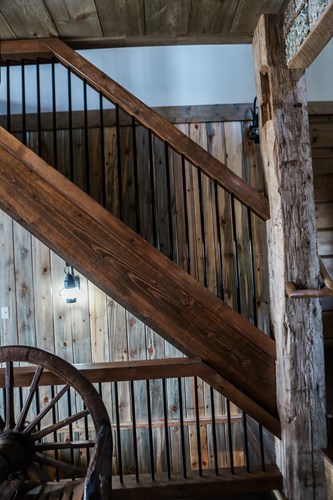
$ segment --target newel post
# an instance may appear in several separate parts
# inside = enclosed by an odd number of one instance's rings
[[[276,374],[277,384],[277,402],[283,438],[277,442],[277,461],[284,478],[284,491],[289,500],[326,499],[322,460],[320,450],[326,446],[324,355],[322,329],[321,307],[318,299],[286,299],[285,285],[288,280],[294,282],[299,289],[319,288],[319,265],[317,251],[313,179],[304,70],[287,70],[285,59],[281,18],[275,15],[266,15],[261,17],[255,32],[253,44],[257,93],[260,118],[260,144],[270,204],[271,217],[268,223],[268,241],[271,314],[272,327],[276,342],[277,356]]]

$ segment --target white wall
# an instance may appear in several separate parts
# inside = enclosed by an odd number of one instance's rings
[[[80,51],[83,55],[150,106],[189,105],[252,102],[255,95],[255,90],[252,49],[251,45],[206,45],[204,46],[180,46],[106,49]],[[309,100],[333,100],[333,41],[331,41],[307,72]],[[12,68],[11,73],[11,86],[12,112],[21,113],[21,73],[19,68]],[[67,90],[67,71],[60,67],[57,71],[57,110],[66,110],[68,105]],[[35,70],[28,68],[26,74],[27,101],[26,106],[27,112],[36,112],[36,79]],[[49,92],[51,80],[50,65],[41,67],[42,92],[41,99],[42,110],[52,110],[52,105]],[[73,82],[73,109],[83,109],[82,83],[74,77]],[[2,82],[0,86],[0,113],[5,113],[6,89],[4,74],[5,68],[2,68]],[[98,107],[98,101],[91,92],[88,99],[88,108]]]

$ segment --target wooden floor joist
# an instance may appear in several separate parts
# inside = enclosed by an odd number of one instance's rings
[[[204,362],[206,380],[276,435],[280,433],[276,407],[275,384],[275,343],[259,330],[140,237],[7,132],[0,128],[0,207],[58,254],[73,265],[106,293],[190,357],[198,357]]]

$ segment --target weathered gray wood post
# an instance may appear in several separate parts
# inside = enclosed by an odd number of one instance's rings
[[[319,267],[316,242],[315,210],[313,188],[313,179],[304,70],[290,70],[286,67],[281,18],[274,15],[266,15],[261,17],[255,32],[253,42],[257,93],[260,116],[260,141],[269,199],[271,217],[268,224],[269,272],[271,303],[271,321],[277,349],[277,401],[282,431],[282,440],[277,443],[278,464],[284,477],[284,491],[289,500],[320,500],[326,498],[321,454],[320,449],[326,447],[324,357],[322,330],[321,307],[318,299],[287,299],[285,292],[286,281],[294,282],[299,289],[319,288]]]

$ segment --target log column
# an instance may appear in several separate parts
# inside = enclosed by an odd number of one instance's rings
[[[288,280],[294,282],[299,289],[319,288],[319,264],[317,252],[313,179],[304,70],[288,70],[286,65],[282,32],[282,19],[274,15],[266,15],[261,17],[255,32],[253,44],[258,103],[260,115],[260,140],[271,213],[268,230],[269,270],[272,327],[277,349],[277,401],[282,431],[282,440],[277,442],[277,460],[284,478],[284,491],[289,500],[320,500],[326,498],[320,449],[326,446],[324,356],[322,329],[321,307],[318,299],[286,299],[285,285]]]

